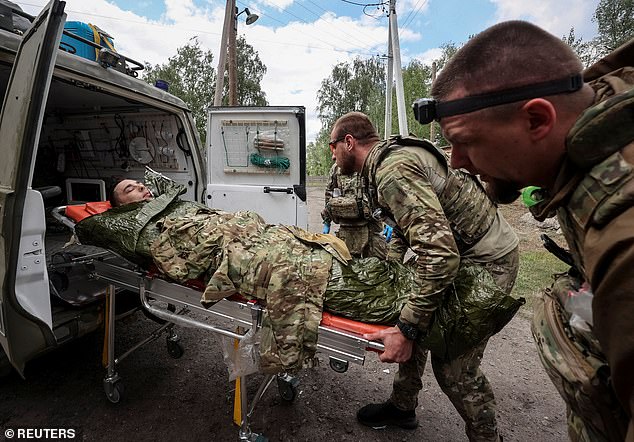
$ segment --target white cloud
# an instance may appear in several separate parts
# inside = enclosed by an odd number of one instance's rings
[[[281,11],[292,4],[294,0],[261,0],[257,3],[266,6],[273,7]]]
[[[412,55],[409,59],[415,59],[425,64],[430,65],[435,60],[439,59],[442,55],[442,48],[433,48],[425,51],[421,53]]]
[[[589,41],[596,33],[596,29],[588,17],[592,17],[600,0],[536,0],[528,1],[506,0],[490,0],[497,8],[494,22],[516,19],[528,20],[545,29],[555,35],[560,36],[567,35],[571,27],[575,27],[575,34]]]
[[[334,65],[343,61],[350,61],[356,56],[368,57],[385,54],[387,46],[387,21],[384,13],[377,14],[378,19],[363,15],[359,7],[359,16],[354,18],[325,13],[308,23],[284,13],[291,21],[285,24],[276,21],[274,26],[265,26],[271,21],[261,20],[247,27],[242,15],[239,20],[238,31],[255,49],[269,70],[261,83],[271,105],[303,105],[307,111],[307,135],[309,140],[313,140],[321,126],[316,114],[316,94],[322,80],[330,74]],[[159,20],[152,20],[121,8],[108,0],[67,0],[66,8],[68,19],[94,23],[115,37],[116,48],[132,59],[153,64],[163,64],[193,37],[197,36],[203,48],[211,50],[217,60],[223,25],[225,1],[216,0],[199,3],[192,0],[154,0],[155,8],[165,8]],[[527,3],[514,0],[490,0],[496,7],[496,16],[482,27],[507,19],[527,19],[545,28],[556,35],[565,35],[574,25],[576,34],[585,38],[595,36],[590,19],[599,0],[533,0]],[[405,28],[410,12],[419,20],[430,7],[432,0],[399,0],[397,4],[398,20],[401,28],[399,34],[403,64],[414,58],[428,62],[439,56],[439,48],[425,50],[420,33],[411,25]],[[258,9],[273,6],[280,11],[292,4],[292,0],[255,0],[249,4],[251,12],[260,13]],[[26,11],[33,14],[39,13],[39,7],[22,5]]]

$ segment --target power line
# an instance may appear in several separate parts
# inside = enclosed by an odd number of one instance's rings
[[[404,28],[415,19],[416,16],[427,2],[429,0],[423,0],[419,0],[416,5],[410,12],[406,18],[404,23],[403,24],[403,28]],[[411,15],[411,21],[410,19],[409,21],[410,17]],[[418,4],[422,2],[422,4]],[[412,15],[413,12],[413,17]]]
[[[370,47],[375,46],[379,44],[384,44],[381,42],[377,41],[372,37],[371,37],[366,34],[365,33],[365,37],[366,37],[371,41],[373,41],[373,43],[367,46]],[[318,4],[311,0],[306,0],[322,11],[326,13],[331,12],[323,8]],[[347,35],[351,35],[344,30],[340,30],[340,32],[342,32]],[[326,21],[330,24],[332,22]],[[304,7],[306,6],[301,5]]]
[[[221,36],[221,33],[174,26],[169,26],[164,24],[154,23],[147,21],[142,21],[126,19],[74,10],[67,9],[66,11],[72,13],[124,22],[144,25],[162,28],[168,28],[176,30],[192,32],[192,33],[219,36]],[[269,43],[303,48],[313,50],[319,50],[337,52],[347,53],[371,57],[376,55],[375,53],[365,52],[355,50],[343,49],[339,49],[330,43],[320,40],[323,43],[330,47],[311,46],[275,41],[249,38],[250,40],[265,43]],[[46,5],[41,5],[29,3],[21,2],[24,5],[43,8]],[[270,16],[268,17],[284,25],[289,25]],[[366,48],[359,48],[366,50]]]
[[[309,36],[310,36],[316,40],[328,45],[332,46],[335,49],[336,45],[322,39],[311,34],[307,33],[305,34]],[[291,16],[299,20],[303,23],[309,25],[311,25],[305,21],[305,20],[293,13],[284,9],[282,12]],[[354,46],[366,52],[368,49],[367,45],[362,47],[355,44]],[[237,2],[241,4],[241,6],[246,6],[243,2],[239,1]],[[265,13],[261,13],[262,16],[264,16],[271,17]]]
[[[337,27],[331,22],[327,20],[322,20],[329,25],[338,32],[346,35],[352,38],[361,43],[362,48],[366,49],[370,47],[375,46],[374,44],[368,45],[367,42],[362,41],[358,36],[352,34],[347,32],[342,26]],[[301,3],[297,2],[297,5],[303,8],[312,14],[319,19],[321,19],[321,16],[305,6]]]
[[[384,6],[388,4],[388,2],[386,1],[381,2],[377,3],[359,3],[348,0],[341,0],[342,2],[358,6],[368,7],[371,6]]]

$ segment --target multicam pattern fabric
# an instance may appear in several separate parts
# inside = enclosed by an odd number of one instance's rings
[[[489,338],[495,330],[491,330],[480,342],[456,357],[448,358],[446,352],[431,351],[432,368],[439,385],[448,397],[465,422],[467,435],[470,441],[499,441],[495,413],[496,405],[492,389],[485,375],[479,368]],[[390,401],[403,410],[414,410],[418,403],[418,395],[422,387],[422,376],[430,350],[425,336],[421,336],[415,343],[412,356],[408,361],[399,365],[399,369],[395,377]],[[512,289],[518,269],[519,254],[517,248],[513,252],[488,264],[484,268],[499,289],[507,293]],[[511,312],[504,323],[498,324],[499,328],[503,327],[513,314]],[[515,305],[510,311],[516,311],[519,305]],[[523,303],[523,300],[514,302]]]
[[[620,152],[615,152],[597,165],[581,180],[572,194],[567,205],[558,209],[557,214],[564,235],[570,248],[578,270],[585,274],[585,265],[583,257],[583,243],[587,229],[590,225],[603,226],[613,218],[634,204],[634,167],[625,160]]]
[[[593,442],[610,441],[620,441],[624,439],[627,425],[627,418],[608,381],[609,368],[597,340],[591,333],[578,330],[569,325],[570,314],[563,308],[561,303],[568,295],[568,291],[580,285],[579,281],[575,282],[568,274],[559,276],[550,288],[535,301],[532,325],[532,333],[538,348],[538,353],[549,377],[567,404],[567,416],[569,437],[573,441]]]
[[[581,168],[587,170],[624,146],[634,141],[634,133],[631,129],[632,119],[631,113],[634,108],[634,67],[624,67],[593,82],[592,86],[596,92],[596,104],[585,111],[572,128],[567,138],[568,156]]]
[[[400,365],[395,378],[391,400],[399,409],[408,410],[415,408],[422,385],[421,379],[429,350],[425,342],[430,325],[448,292],[447,287],[457,278],[462,253],[476,249],[479,241],[485,237],[496,220],[497,210],[476,178],[449,168],[446,156],[427,141],[397,137],[376,145],[370,152],[364,164],[363,174],[367,181],[372,209],[380,208],[385,222],[393,226],[402,246],[408,245],[417,255],[416,276],[421,288],[419,293],[411,297],[401,311],[400,319],[417,325],[424,332],[415,344],[412,359]],[[431,351],[434,372],[441,387],[465,421],[469,440],[498,441],[493,392],[479,365],[490,334],[486,333],[456,353],[446,350],[455,350],[456,345],[446,345],[444,351]],[[501,300],[511,290],[517,271],[517,239],[505,222],[502,230],[512,233],[503,238],[513,243],[493,245],[505,251],[490,268],[484,267],[502,290],[498,292]],[[500,322],[502,327],[519,308],[519,304],[514,306],[511,313]],[[482,257],[477,256],[480,266],[488,261]],[[509,277],[499,278],[506,273]]]
[[[356,257],[368,257],[375,256],[381,258],[385,258],[387,254],[387,244],[385,238],[381,235],[382,229],[382,224],[371,217],[369,203],[363,193],[363,186],[361,176],[356,172],[351,175],[343,175],[336,164],[333,164],[329,174],[329,179],[325,192],[325,206],[322,212],[322,219],[327,223],[333,222],[340,225],[335,235],[342,239],[346,244],[352,255]],[[333,197],[333,189],[339,189],[340,196]]]
[[[268,225],[258,214],[250,212],[230,213],[211,209],[198,203],[178,200],[178,195],[184,191],[183,187],[160,175],[149,172],[146,177],[156,197],[149,201],[125,205],[85,219],[76,226],[76,232],[81,242],[113,250],[131,261],[146,266],[154,262],[163,273],[175,281],[182,282],[200,278],[207,282],[201,301],[204,305],[210,305],[227,296],[238,294],[250,298],[263,300],[267,306],[260,349],[262,369],[268,371],[290,370],[311,364],[316,348],[318,326],[321,319],[322,301],[333,257],[343,263],[351,258],[344,242],[331,235],[312,234],[298,228]]]
[[[401,313],[401,319],[425,329],[429,325],[434,311],[441,301],[445,289],[456,276],[460,259],[460,251],[467,249],[485,234],[494,220],[497,209],[474,177],[448,168],[445,155],[428,142],[414,139],[420,146],[402,146],[396,143],[409,143],[411,139],[394,138],[376,145],[366,158],[363,173],[368,182],[368,191],[373,208],[381,208],[388,224],[394,225],[399,235],[418,256],[417,265],[417,278],[421,286],[421,294],[411,298]]]
[[[308,247],[286,227],[267,225],[258,215],[251,212],[238,212],[234,214],[213,210],[213,214],[205,213],[192,214],[184,218],[167,218],[163,221],[162,232],[151,248],[154,260],[161,271],[174,280],[182,282],[203,276],[207,283],[201,299],[204,305],[209,305],[227,296],[238,294],[264,301],[266,306],[260,348],[260,364],[263,371],[294,370],[311,364],[315,352],[324,294],[333,257],[321,247]]]

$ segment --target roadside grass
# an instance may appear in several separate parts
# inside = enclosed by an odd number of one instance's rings
[[[519,313],[526,317],[532,315],[534,299],[547,287],[553,282],[553,274],[568,271],[568,266],[546,250],[540,251],[525,251],[520,254],[520,263],[518,276],[512,292],[513,297],[525,297],[526,303],[521,309]]]

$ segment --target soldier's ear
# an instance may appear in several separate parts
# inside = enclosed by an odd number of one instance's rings
[[[549,135],[553,129],[557,119],[557,114],[554,105],[548,100],[541,98],[538,98],[527,101],[521,108],[522,114],[525,119],[525,126],[528,132],[529,137],[534,141],[538,141]]]

